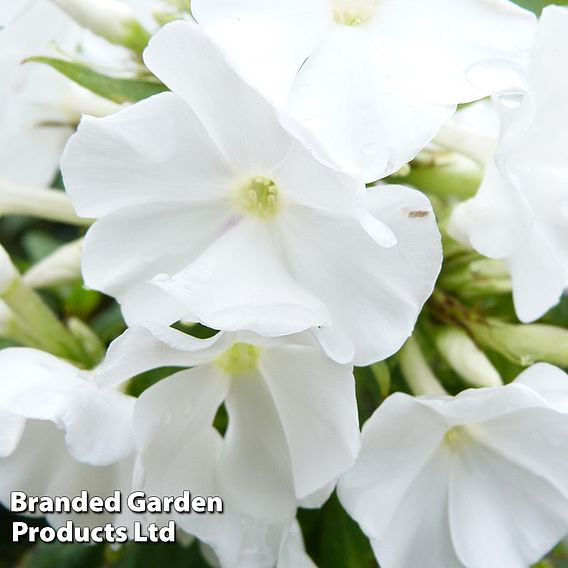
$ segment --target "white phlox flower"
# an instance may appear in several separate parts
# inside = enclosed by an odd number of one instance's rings
[[[431,292],[441,264],[441,248],[434,215],[427,199],[415,190],[396,186],[378,187],[367,193],[362,183],[316,158],[313,152],[283,126],[279,113],[229,67],[223,55],[195,24],[178,21],[165,26],[152,40],[144,55],[146,64],[174,92],[157,95],[104,119],[85,118],[67,148],[61,164],[67,189],[79,215],[98,219],[86,237],[82,269],[87,285],[117,297],[128,323],[198,321],[212,328],[229,331],[248,330],[265,336],[278,336],[313,329],[327,352],[342,362],[366,364],[394,353],[412,330],[421,307]]]
[[[539,364],[522,373],[512,384],[501,387],[465,391],[456,396],[426,396],[415,398],[399,393],[388,398],[363,427],[362,449],[356,465],[339,481],[338,494],[343,505],[370,539],[379,562],[385,568],[405,568],[418,565],[425,568],[485,568],[489,567],[528,568],[550,550],[568,532],[568,404],[568,375],[551,365]]]
[[[57,171],[63,147],[79,120],[82,112],[103,116],[117,109],[117,105],[95,95],[73,83],[52,69],[35,63],[21,64],[26,58],[41,55],[59,56],[54,47],[72,54],[82,36],[82,31],[68,16],[47,0],[36,0],[25,5],[0,33],[0,73],[2,77],[0,88],[0,178],[24,184],[50,185]]]
[[[305,126],[322,137],[341,164],[370,182],[394,172],[411,159],[431,140],[442,123],[455,109],[455,104],[479,99],[517,82],[517,68],[523,66],[533,38],[534,16],[505,0],[484,1],[472,0],[322,0],[192,0],[192,14],[214,39],[226,49],[231,59],[247,79],[279,104],[288,107]]]
[[[534,321],[555,305],[568,285],[568,169],[566,165],[566,150],[568,146],[568,103],[564,94],[568,86],[566,74],[562,72],[568,57],[568,9],[552,6],[543,11],[528,71],[527,91],[508,94],[497,100],[503,129],[495,154],[487,161],[483,182],[476,196],[455,209],[449,231],[455,238],[469,244],[483,255],[505,261],[511,273],[515,306],[519,319],[524,322]]]
[[[134,398],[113,390],[104,391],[98,388],[91,373],[79,369],[47,353],[28,348],[8,348],[0,352],[0,492],[0,501],[9,508],[11,491],[22,491],[34,496],[80,495],[81,490],[86,490],[92,495],[110,496],[118,488],[128,494],[131,488],[134,459],[134,444],[132,426]],[[82,526],[97,526],[113,520],[110,513],[92,515],[64,513],[46,516],[52,525],[60,526],[70,519]]]
[[[111,345],[106,361],[98,370],[98,383],[106,387],[149,368],[168,366],[193,367],[176,373],[147,389],[136,402],[134,428],[144,488],[153,494],[168,495],[189,487],[196,495],[220,495],[224,501],[224,515],[181,515],[177,520],[182,528],[212,546],[221,557],[234,558],[250,531],[278,535],[293,519],[298,504],[310,507],[321,506],[333,489],[335,480],[354,464],[359,447],[359,433],[352,367],[335,363],[324,355],[310,333],[283,338],[265,338],[249,333],[221,333],[208,340],[199,340],[173,329],[132,327]],[[212,425],[222,404],[228,414],[228,426],[223,437]]]

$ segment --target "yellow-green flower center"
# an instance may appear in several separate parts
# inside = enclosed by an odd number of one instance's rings
[[[375,15],[380,0],[332,0],[333,17],[335,22],[340,25],[351,26],[358,26],[368,23]]]
[[[461,445],[475,443],[475,431],[473,426],[465,426],[461,425],[459,426],[455,426],[446,432],[444,439],[445,445],[452,449],[456,449]]]
[[[220,369],[226,373],[232,376],[244,375],[256,369],[260,353],[260,348],[251,344],[241,343],[235,343],[233,346],[218,357],[215,362]]]
[[[240,210],[248,215],[252,215],[263,218],[268,218],[277,214],[281,206],[281,202],[280,191],[274,182],[266,177],[257,176],[252,178],[238,188],[235,198],[235,203]]]

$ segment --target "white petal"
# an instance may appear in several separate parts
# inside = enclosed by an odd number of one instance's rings
[[[373,549],[380,563],[385,566],[393,568],[405,568],[409,566],[420,566],[424,568],[463,568],[453,547],[448,514],[448,481],[449,455],[438,451],[426,462],[413,481],[387,529],[380,540],[372,540]]]
[[[319,149],[312,147],[313,136],[297,129],[302,127],[295,124],[292,118],[288,117],[285,122],[287,126],[303,141],[295,140],[291,143],[288,153],[273,171],[271,175],[282,192],[284,200],[325,211],[333,211],[343,214],[358,217],[364,197],[365,186],[362,181],[335,168],[333,163],[327,160],[319,154]]]
[[[190,23],[178,21],[167,25],[154,36],[144,54],[144,62],[166,85],[186,101],[198,117],[211,137],[217,144],[234,168],[245,175],[265,175],[285,157],[291,142],[291,137],[279,123],[276,110],[230,68],[220,50],[204,34],[200,27]]]
[[[4,410],[0,410],[0,459],[9,456],[16,448],[19,442],[23,432],[26,420],[21,417]]]
[[[507,259],[507,264],[511,273],[515,310],[519,319],[525,323],[534,321],[543,316],[546,312],[560,301],[568,282],[568,268],[563,267],[558,258],[538,229],[534,229],[529,237],[518,250]]]
[[[482,183],[475,197],[466,203],[466,220],[470,242],[477,251],[486,256],[499,259],[506,257],[519,249],[529,236],[533,227],[534,217],[529,204],[526,199],[506,173],[499,170],[495,162],[491,161],[487,166]]]
[[[122,305],[125,317],[130,324],[153,321],[169,324],[181,319],[187,312],[181,303],[149,282],[160,274],[175,274],[197,258],[223,231],[230,218],[228,209],[214,205],[189,205],[185,203],[175,202],[150,205],[140,205],[112,213],[96,222],[90,229],[87,235],[83,252],[82,268],[85,281],[88,286],[116,297]]]
[[[267,383],[283,427],[290,454],[297,499],[306,497],[335,479],[353,465],[359,449],[359,429],[353,376],[350,367],[335,364],[318,350],[300,347],[274,346],[263,351],[259,363],[259,368]]]
[[[233,171],[204,129],[202,124],[186,103],[173,93],[164,93],[144,100],[113,115],[103,118],[84,117],[76,134],[71,138],[62,160],[62,169],[67,190],[79,215],[87,217],[98,217],[126,206],[163,202],[164,200],[190,203],[215,201],[225,196],[233,181]]]
[[[155,327],[147,328],[136,326],[128,329],[118,338],[111,343],[104,361],[96,370],[97,383],[103,387],[109,388],[148,370],[169,366],[189,367],[210,362],[230,346],[231,342],[230,334],[220,333],[209,339],[198,339],[182,332],[168,327]]]
[[[291,0],[283,3],[278,0],[252,0],[222,1],[194,0],[191,7],[192,13],[199,23],[203,25],[210,36],[225,49],[239,72],[252,84],[267,96],[279,103],[285,105],[292,84],[297,72],[319,42],[326,29],[331,26],[331,13],[327,0]]]
[[[229,384],[228,377],[213,365],[205,365],[197,368],[178,372],[147,389],[136,402],[134,421],[137,448],[144,454],[150,446],[162,456],[167,455],[171,444],[175,445],[179,435],[210,428],[217,410],[226,395]],[[165,443],[172,434],[176,434],[169,443]]]
[[[562,417],[540,409],[534,411],[497,419],[485,426],[481,444],[459,444],[453,464],[450,485],[450,514],[452,533],[457,553],[464,564],[476,568],[501,565],[522,568],[537,561],[562,538],[568,527],[568,507],[567,494],[560,492],[546,475],[550,470],[567,479],[568,471],[562,460],[549,461],[556,450],[539,435],[539,443],[547,446],[538,448],[539,444],[531,443],[530,435],[536,431],[554,432],[568,441],[568,425]],[[530,459],[530,466],[518,460],[521,456]],[[561,451],[566,452],[566,441]],[[491,542],[491,546],[480,545]],[[535,471],[532,464],[538,464]],[[513,455],[507,455],[513,449]]]
[[[541,396],[554,408],[562,412],[568,413],[568,377],[566,373],[557,367],[543,362],[533,365],[518,376],[514,383],[525,385],[535,391]]]
[[[438,103],[455,103],[476,100],[509,87],[518,79],[518,74],[513,72],[526,64],[534,36],[535,16],[505,0],[482,2],[475,0],[436,0],[426,3],[419,0],[382,0],[372,23],[374,40],[388,53],[399,73],[425,97]]]
[[[304,64],[294,84],[289,107],[293,115],[327,143],[332,154],[343,167],[358,174],[367,182],[372,182],[396,171],[415,156],[434,136],[441,125],[455,110],[453,106],[443,106],[426,102],[395,75],[386,62],[385,54],[380,52],[365,29],[358,29],[346,26],[337,27]]]
[[[324,323],[328,320],[327,310],[317,298],[299,284],[288,271],[279,251],[277,240],[269,225],[253,219],[244,219],[229,230],[191,265],[168,280],[155,281],[156,285],[183,301],[188,312],[196,314],[200,321],[213,328],[231,331],[249,330],[261,335],[276,336],[299,332]]]
[[[285,433],[279,414],[267,385],[259,373],[253,372],[238,377],[232,384],[225,403],[229,416],[229,423],[219,460],[217,477],[221,492],[229,505],[248,515],[261,519],[279,521],[293,516],[296,508],[296,498],[293,483],[291,458],[288,447]]]
[[[290,264],[305,287],[317,293],[329,308],[333,319],[326,343],[330,347],[344,345],[345,341],[330,340],[329,334],[347,336],[355,348],[355,365],[365,365],[387,357],[398,350],[412,330],[422,305],[431,292],[441,264],[441,249],[438,232],[430,204],[424,196],[411,189],[386,186],[369,191],[369,212],[393,231],[398,241],[396,246],[386,249],[378,246],[355,221],[328,215],[315,216],[311,212],[295,209],[292,215],[284,211],[281,216],[286,218],[282,224]],[[343,346],[339,359],[347,352]]]
[[[301,529],[298,522],[294,521],[288,535],[281,548],[276,568],[316,568],[316,566],[305,551]]]
[[[133,449],[131,418],[134,399],[120,393],[99,391],[93,382],[80,376],[79,370],[49,354],[31,349],[13,348],[0,351],[0,371],[9,377],[19,378],[0,382],[1,400],[0,405],[5,409],[26,419],[49,420],[64,430],[69,453],[79,461],[95,465],[106,465],[127,457]]]
[[[338,495],[342,504],[370,538],[384,540],[384,536],[404,499],[437,447],[446,432],[447,424],[438,414],[409,396],[402,394],[395,394],[387,399],[363,427],[362,448],[355,466],[341,478],[338,484]]]

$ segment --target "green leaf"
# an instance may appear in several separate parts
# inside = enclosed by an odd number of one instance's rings
[[[119,104],[126,102],[136,102],[147,98],[151,96],[168,90],[166,86],[159,82],[139,79],[127,79],[110,77],[97,72],[85,65],[56,58],[40,56],[29,58],[25,62],[36,62],[50,66],[81,86],[100,96]]]

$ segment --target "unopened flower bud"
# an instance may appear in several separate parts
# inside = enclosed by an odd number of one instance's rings
[[[547,362],[566,367],[568,366],[568,330],[556,326],[540,324],[527,324],[523,325],[509,324],[492,319],[483,322],[472,324],[470,328],[477,341],[483,345],[500,353],[508,359],[517,364],[528,366],[536,362]]]
[[[503,384],[501,377],[486,355],[481,351],[475,343],[464,331],[453,328],[446,328],[439,333],[435,339],[437,348],[454,371],[471,385],[477,387],[495,387]]]
[[[149,40],[150,35],[136,19],[133,13],[127,4],[118,0],[51,0],[82,26],[114,44],[121,45],[138,52],[142,52]]]
[[[25,283],[32,288],[41,288],[68,283],[79,279],[81,274],[81,252],[84,239],[80,239],[64,245],[28,270],[23,278]]]

